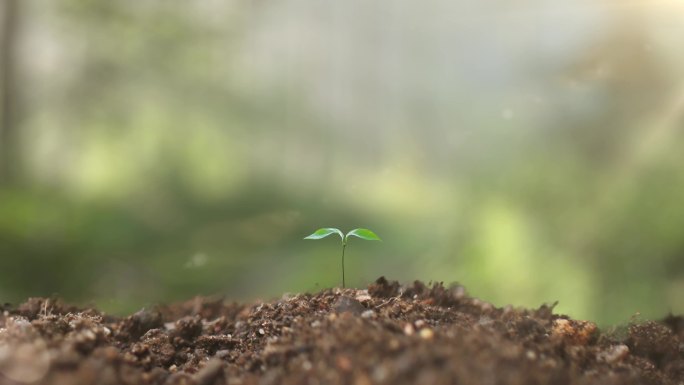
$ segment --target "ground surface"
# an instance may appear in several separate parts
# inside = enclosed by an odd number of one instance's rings
[[[661,322],[643,322],[608,332],[599,332],[594,324],[554,314],[548,305],[535,310],[500,308],[467,296],[462,287],[427,286],[419,282],[404,287],[381,278],[366,290],[338,289],[309,294],[289,296],[267,303],[235,304],[216,299],[198,298],[188,302],[139,312],[125,318],[108,317],[93,309],[73,308],[52,300],[34,298],[17,307],[5,306],[0,313],[0,384],[218,384],[526,384],[684,384],[684,318],[670,316]]]

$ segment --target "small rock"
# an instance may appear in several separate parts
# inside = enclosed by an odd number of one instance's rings
[[[157,311],[150,311],[143,309],[125,319],[123,325],[122,329],[129,334],[132,339],[137,340],[147,332],[152,329],[163,327],[161,314]]]
[[[333,304],[333,308],[335,312],[340,313],[349,312],[356,315],[360,315],[362,313],[367,309],[360,302],[355,299],[346,296],[342,296]]]
[[[364,318],[372,318],[375,316],[375,312],[372,310],[368,309],[361,313],[361,317]]]
[[[434,332],[429,328],[424,328],[420,330],[419,335],[421,338],[426,339],[432,339],[434,336]]]
[[[174,327],[171,334],[175,337],[179,337],[185,340],[190,341],[197,337],[197,336],[201,335],[203,327],[201,320],[198,316],[193,317],[187,316],[180,319],[175,322]]]
[[[611,347],[607,350],[597,353],[597,361],[602,361],[608,363],[614,363],[623,360],[629,353],[629,349],[625,344],[620,344]]]
[[[361,290],[359,291],[358,291],[356,296],[355,299],[360,302],[368,302],[372,299],[368,292],[368,290]]]
[[[594,323],[587,321],[560,319],[556,319],[553,323],[551,334],[553,338],[562,340],[569,344],[580,345],[586,345],[595,333],[597,329],[596,325]]]

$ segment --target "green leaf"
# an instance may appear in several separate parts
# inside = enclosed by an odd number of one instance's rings
[[[372,231],[368,229],[359,228],[349,231],[345,238],[345,239],[349,237],[350,236],[355,236],[362,239],[367,240],[374,240],[381,241],[381,239]]]
[[[321,228],[317,230],[312,234],[304,238],[304,239],[308,239],[315,240],[324,238],[332,234],[337,233],[341,238],[344,242],[344,236],[342,232],[338,229],[334,228]]]

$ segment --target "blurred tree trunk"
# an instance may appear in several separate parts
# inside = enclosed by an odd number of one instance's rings
[[[16,56],[19,25],[19,14],[20,0],[0,0],[1,29],[0,44],[0,174],[0,186],[7,186],[17,181],[19,165],[17,161],[19,157],[17,127],[18,93],[16,74]]]

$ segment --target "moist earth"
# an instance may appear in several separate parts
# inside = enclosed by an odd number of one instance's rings
[[[501,308],[469,296],[462,286],[427,285],[418,281],[406,286],[382,277],[365,290],[332,288],[315,294],[286,295],[270,302],[240,304],[217,298],[196,298],[190,301],[143,310],[124,318],[106,315],[95,309],[69,306],[56,299],[32,298],[17,307],[5,305],[0,308],[0,385],[31,384],[190,384],[195,385],[268,384],[527,384],[665,384],[680,385],[684,383],[684,318],[671,315],[662,320],[634,323],[607,331],[598,330],[596,324],[553,313],[553,305],[543,305],[537,309]]]

